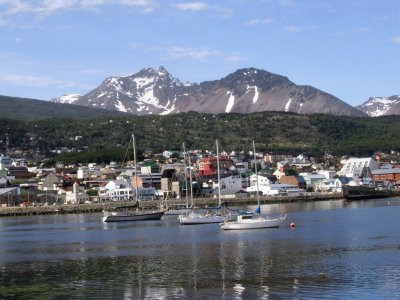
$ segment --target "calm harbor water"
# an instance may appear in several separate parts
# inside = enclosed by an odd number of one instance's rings
[[[0,218],[0,299],[7,299],[222,299],[400,299],[400,198],[361,201],[344,204],[341,200],[315,202],[266,205],[261,207],[264,214],[288,213],[287,223],[282,228],[238,231],[221,231],[218,224],[181,226],[174,215],[159,221],[127,222],[121,223],[101,223],[101,214],[55,215]],[[297,225],[294,229],[288,225],[293,222]]]

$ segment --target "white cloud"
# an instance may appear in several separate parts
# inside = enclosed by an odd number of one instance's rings
[[[46,87],[55,86],[60,88],[64,88],[77,87],[78,85],[74,82],[54,79],[47,77],[27,75],[9,74],[0,74],[0,81],[6,82],[13,85],[20,86]]]
[[[237,54],[232,54],[234,55],[230,55],[225,58],[226,61],[232,63],[242,62],[247,60],[247,58],[241,55]]]
[[[127,6],[138,7],[140,11],[144,13],[153,11],[157,6],[154,0],[35,0],[31,1],[25,0],[0,0],[0,5],[4,9],[0,13],[0,26],[10,25],[11,23],[9,19],[12,16],[22,14],[30,14],[39,17],[44,17],[59,12],[71,10],[92,10],[106,5]]]
[[[246,26],[253,26],[265,24],[270,24],[274,22],[274,20],[270,19],[252,19],[245,23]]]
[[[229,8],[223,7],[221,7],[217,5],[209,5],[203,2],[183,2],[185,3],[180,3],[173,6],[178,10],[183,11],[199,12],[200,11],[211,11],[216,13],[224,17],[229,17],[233,14],[233,10]]]
[[[168,47],[148,47],[142,44],[132,43],[130,46],[132,50],[139,51],[141,50],[147,52],[159,53],[162,59],[171,60],[175,60],[198,61],[203,62],[215,58],[228,62],[237,62],[246,60],[248,59],[238,54],[226,54],[221,51],[216,49],[212,49],[205,47],[201,48],[191,47],[174,46]]]
[[[284,30],[289,32],[296,33],[309,30],[313,29],[315,27],[309,26],[297,26],[292,25],[285,27]]]
[[[180,47],[174,46],[176,47],[164,48],[160,48],[159,50],[166,55],[167,58],[174,59],[185,59],[199,61],[204,61],[211,57],[220,56],[223,54],[220,51],[211,49],[203,48],[190,48]]]
[[[400,44],[400,36],[396,36],[392,38],[392,42],[397,43],[395,44]]]
[[[188,2],[186,3],[180,3],[175,5],[175,6],[178,10],[187,11],[199,11],[207,9],[207,4],[206,4],[203,2]]]

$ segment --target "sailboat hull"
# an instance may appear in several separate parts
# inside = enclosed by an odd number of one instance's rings
[[[235,230],[252,229],[273,228],[279,228],[286,219],[286,216],[282,216],[277,218],[269,218],[255,217],[243,219],[239,216],[237,220],[235,221],[228,221],[220,224],[221,228],[221,229],[228,230]]]
[[[197,213],[191,213],[187,215],[180,215],[178,218],[181,225],[189,225],[204,224],[219,223],[234,219],[236,217],[231,214],[225,215],[212,215]]]
[[[102,221],[105,222],[113,222],[132,221],[153,220],[160,220],[164,214],[166,212],[162,211],[157,212],[137,213],[114,212],[104,214]]]

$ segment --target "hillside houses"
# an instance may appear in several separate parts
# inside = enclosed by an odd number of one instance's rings
[[[89,164],[76,166],[55,166],[51,168],[29,167],[16,167],[12,158],[5,156],[1,156],[1,164],[0,181],[3,188],[9,187],[11,181],[17,178],[16,173],[24,174],[20,178],[25,178],[31,187],[37,188],[37,193],[56,193],[58,201],[66,203],[81,203],[91,201],[115,201],[132,200],[136,198],[136,193],[139,199],[172,198],[185,198],[191,191],[195,197],[217,196],[219,188],[223,196],[237,197],[244,194],[250,195],[256,192],[258,179],[258,190],[263,195],[298,195],[313,191],[333,193],[341,192],[342,184],[357,184],[365,168],[369,168],[375,181],[384,182],[389,182],[396,187],[400,187],[400,163],[381,159],[377,160],[373,157],[358,158],[352,157],[340,160],[340,168],[323,168],[323,164],[319,164],[304,155],[292,156],[282,156],[257,153],[254,161],[252,153],[238,152],[226,152],[219,156],[220,181],[217,177],[217,161],[216,154],[209,151],[205,154],[198,150],[190,153],[189,157],[184,162],[182,153],[174,153],[166,163],[161,163],[158,156],[148,157],[143,161],[138,162],[136,171],[132,162],[128,162],[123,165],[115,162],[104,165]],[[256,163],[259,171],[258,177],[252,172]],[[279,161],[273,161],[279,158],[284,159]]]

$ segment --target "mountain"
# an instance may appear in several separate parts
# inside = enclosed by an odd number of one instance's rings
[[[362,104],[356,107],[357,108],[370,116],[374,117],[386,115],[400,115],[400,95],[395,95],[388,97],[372,97]]]
[[[82,107],[73,105],[58,103],[54,103],[47,101],[5,96],[0,96],[0,118],[9,119],[31,120],[51,118],[61,118],[84,119],[106,116],[125,116],[126,114],[116,111],[109,111],[88,107]]]
[[[157,114],[162,115],[174,113],[193,111],[208,113],[240,113],[245,114],[266,111],[284,111],[302,114],[319,113],[352,116],[367,116],[362,112],[334,96],[310,86],[296,85],[286,77],[253,68],[240,69],[219,80],[206,81],[199,84],[195,83],[185,84],[175,78],[163,67],[155,69],[151,68],[143,69],[137,73],[128,76],[110,77],[104,80],[97,88],[82,96],[74,95],[70,96],[66,95],[51,101],[62,103],[71,103],[84,106],[101,108],[126,112],[137,115]]]

